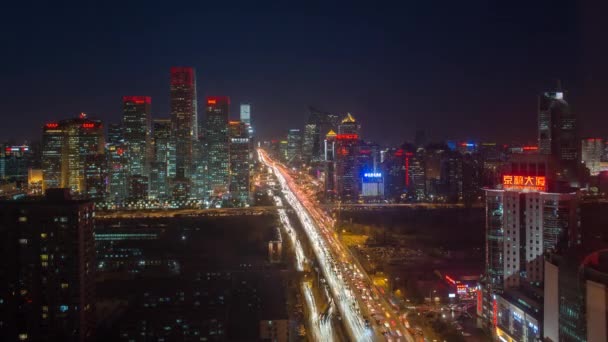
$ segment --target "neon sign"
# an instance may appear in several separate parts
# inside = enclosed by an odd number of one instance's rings
[[[84,128],[94,128],[95,124],[93,123],[83,123],[82,126]]]
[[[546,191],[546,177],[542,176],[530,176],[508,175],[503,175],[503,188],[506,190],[512,190],[535,191]]]
[[[48,123],[44,126],[47,128],[57,128],[59,126],[58,123]]]
[[[217,103],[217,100],[215,99],[208,99],[207,102],[207,104],[212,105]]]
[[[369,178],[378,178],[382,177],[381,173],[375,172],[371,173],[364,173],[364,177]]]
[[[336,138],[339,140],[356,140],[358,139],[358,135],[356,134],[338,134]]]

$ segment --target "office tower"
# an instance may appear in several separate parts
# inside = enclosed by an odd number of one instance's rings
[[[171,123],[169,119],[153,119],[153,131],[152,135],[153,137],[152,141],[154,148],[154,161],[159,162],[168,162],[169,158],[169,149],[171,138]]]
[[[330,130],[337,131],[338,129],[339,120],[338,116],[330,113],[321,111],[315,108],[309,106],[309,117],[304,129],[302,140],[302,158],[303,162],[308,163],[316,161],[323,161],[323,147],[325,136]]]
[[[88,341],[94,339],[95,319],[95,272],[96,264],[93,232],[94,226],[94,207],[92,202],[69,199],[69,189],[49,189],[43,199],[0,202],[0,248],[3,277],[0,287],[0,296],[2,308],[0,312],[0,339],[7,341],[38,341],[42,340],[59,341]]]
[[[288,144],[287,149],[287,163],[290,163],[294,165],[298,165],[301,160],[301,146],[302,138],[300,129],[289,129],[287,139]]]
[[[545,193],[546,183],[544,176],[532,176],[506,175],[502,177],[507,190],[486,190],[486,257],[486,272],[495,290],[519,286],[522,282],[533,283],[542,283],[543,253],[552,251],[565,245],[574,245],[579,240],[577,206],[575,194],[561,193]]]
[[[593,252],[570,251],[564,254],[552,254],[545,260],[544,293],[544,305],[543,336],[545,341],[608,341],[608,307],[607,303],[608,295],[608,254],[604,248]]]
[[[425,150],[419,147],[415,152],[405,152],[405,187],[406,187],[409,199],[415,201],[422,201],[426,199],[426,189],[425,158]]]
[[[152,140],[153,150],[153,161],[150,165],[150,192],[149,194],[151,198],[165,198],[169,196],[168,185],[168,181],[175,177],[175,152],[172,148],[171,133],[171,123],[169,119],[153,119],[153,126]]]
[[[288,148],[288,141],[286,140],[280,140],[278,146],[278,148],[279,160],[285,163],[287,162],[288,158],[288,152],[287,154]]]
[[[149,182],[149,199],[166,199],[169,197],[168,188],[167,170],[167,166],[166,162],[155,162],[150,163]]]
[[[132,200],[143,200],[148,199],[148,177],[139,175],[133,175],[129,177],[129,185],[128,198]]]
[[[215,97],[207,97],[206,102],[206,109],[204,146],[205,160],[207,169],[206,190],[207,194],[212,194],[219,195],[227,192],[229,184],[229,164],[230,160],[228,125],[230,99],[226,96],[217,96]]]
[[[32,149],[27,145],[0,144],[0,179],[5,179],[12,182],[16,182],[22,184],[26,183],[28,176],[28,171],[34,164],[32,160],[34,157]]]
[[[405,181],[406,177],[405,162],[405,151],[401,148],[398,149],[392,148],[384,151],[381,169],[383,173],[385,186],[385,198],[398,202],[406,195],[406,190]]]
[[[62,160],[64,141],[64,126],[60,127],[58,122],[52,122],[44,125],[43,129],[42,148],[43,189],[57,188],[61,186],[62,172]]]
[[[442,154],[440,165],[440,175],[439,194],[448,202],[455,203],[461,201],[463,197],[463,165],[462,156],[459,152],[447,151]]]
[[[85,162],[88,155],[104,154],[104,136],[103,127],[100,121],[88,119],[83,112],[78,118],[63,120],[57,123],[49,123],[44,126],[43,133],[42,159],[44,183],[46,189],[54,187],[66,187],[76,192],[85,193],[86,188],[85,181]]]
[[[170,87],[170,105],[173,140],[176,152],[175,161],[175,173],[177,178],[188,178],[190,175],[193,156],[193,142],[198,140],[197,103],[196,82],[195,70],[191,67],[171,67],[170,72],[171,76]]]
[[[240,121],[245,124],[248,125],[252,124],[251,123],[251,115],[250,111],[251,109],[250,104],[241,104],[240,107]]]
[[[175,178],[176,174],[175,163],[176,154],[174,142],[171,137],[172,125],[170,119],[154,119],[153,124],[153,145],[154,155],[153,160],[156,162],[161,162],[166,163],[166,174],[169,179]]]
[[[108,188],[109,198],[114,201],[121,201],[126,199],[128,195],[128,161],[124,144],[115,145],[111,144],[107,148],[107,152],[108,182],[109,190]]]
[[[359,134],[360,128],[359,124],[349,112],[346,117],[341,122],[338,128],[338,134],[336,137],[336,187],[338,199],[344,202],[357,202],[359,193],[358,180],[357,154],[356,154],[360,136]]]
[[[239,201],[240,204],[247,204],[250,196],[249,192],[250,170],[250,143],[248,135],[247,125],[243,122],[237,121],[229,121],[230,150],[230,185],[229,189],[233,199]]]
[[[112,123],[108,125],[108,129],[107,142],[109,144],[116,145],[124,143],[123,128],[122,123]],[[124,107],[124,102],[123,105]]]
[[[578,175],[579,145],[577,117],[571,112],[569,104],[565,100],[563,91],[557,91],[555,92],[545,92],[539,98],[539,113],[538,117],[539,131],[539,153],[551,155],[556,164],[556,180],[560,181],[573,185],[577,185],[578,181],[577,177]]]
[[[504,321],[506,315],[510,316],[512,310],[507,313],[500,313],[498,306],[497,297],[502,297],[517,306],[522,303],[514,297],[524,298],[517,293],[526,290],[532,293],[538,292],[544,276],[544,255],[576,245],[580,240],[580,233],[578,223],[577,199],[574,193],[546,193],[547,182],[545,176],[504,174],[503,179],[503,190],[486,190],[486,252],[485,277],[478,300],[478,313],[494,322],[494,326],[503,325],[497,332],[501,334],[513,334],[512,327]],[[543,319],[537,312],[533,317],[537,322]]]
[[[462,159],[462,202],[468,206],[477,201],[480,200],[483,194],[482,189],[483,162],[480,160],[480,156],[477,154],[465,154]]]
[[[151,160],[151,98],[148,96],[123,96],[122,100],[123,104],[123,136],[128,158],[128,166],[130,175],[146,175],[148,164]]]
[[[336,138],[337,134],[331,129],[325,136],[324,145],[325,177],[325,182],[324,186],[325,192],[326,197],[331,200],[335,197],[336,189],[335,159]]]
[[[602,172],[601,161],[604,147],[604,143],[603,139],[599,138],[586,138],[581,141],[581,160],[585,165],[589,169],[590,175],[594,176],[598,175],[601,170]]]
[[[85,171],[84,175],[85,179],[85,193],[89,199],[104,199],[108,194],[108,187],[107,162],[105,154],[92,154],[85,157]]]

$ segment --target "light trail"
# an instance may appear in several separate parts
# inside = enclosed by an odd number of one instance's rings
[[[322,318],[316,306],[314,296],[310,287],[307,283],[302,283],[302,290],[304,294],[305,299],[310,312],[309,318],[313,332],[314,337],[314,341],[334,341],[331,325],[331,321],[326,318]]]
[[[262,151],[258,151],[259,158],[265,165],[272,169],[281,186],[283,194],[289,205],[293,208],[301,223],[310,241],[319,265],[340,312],[343,320],[352,340],[363,341],[373,341],[373,333],[371,329],[367,328],[364,320],[361,314],[356,298],[347,285],[342,274],[335,265],[334,257],[324,238],[315,225],[308,212],[294,194],[291,189],[285,177],[275,165],[270,163]]]
[[[307,263],[307,260],[300,242],[297,237],[297,235],[290,222],[285,209],[278,209],[279,217],[283,227],[289,237],[292,244],[295,250],[296,260],[296,269],[303,272],[305,263]],[[283,205],[281,198],[277,196],[274,196],[275,203],[278,207],[282,207]]]

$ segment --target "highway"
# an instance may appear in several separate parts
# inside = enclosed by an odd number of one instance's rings
[[[355,259],[336,237],[332,229],[333,221],[325,212],[298,187],[290,175],[290,171],[279,163],[274,162],[262,149],[258,150],[259,160],[272,170],[280,184],[284,197],[295,212],[310,241],[319,266],[326,281],[351,340],[358,341],[386,340],[391,341],[414,341],[403,325],[398,313],[376,289],[368,276]]]

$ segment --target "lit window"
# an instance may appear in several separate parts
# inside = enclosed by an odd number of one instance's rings
[[[45,233],[41,233],[40,236],[42,239],[46,239],[47,238],[47,234]]]
[[[18,335],[19,340],[22,341],[26,340],[28,339],[28,335],[24,333],[22,333]]]
[[[68,288],[69,286],[69,284],[67,283],[61,283],[61,288],[64,289]]]
[[[46,254],[41,254],[40,256],[41,260],[45,261],[48,260],[48,255]]]
[[[42,263],[41,261],[41,266],[44,267],[48,267],[48,262],[44,261]]]
[[[68,310],[68,306],[66,305],[60,305],[59,310],[61,312],[67,312]]]
[[[22,216],[18,218],[18,221],[21,222],[27,222],[27,217],[23,216]],[[27,334],[26,337],[27,339]]]
[[[28,244],[28,240],[26,239],[19,239],[19,243],[23,245],[27,245]]]

